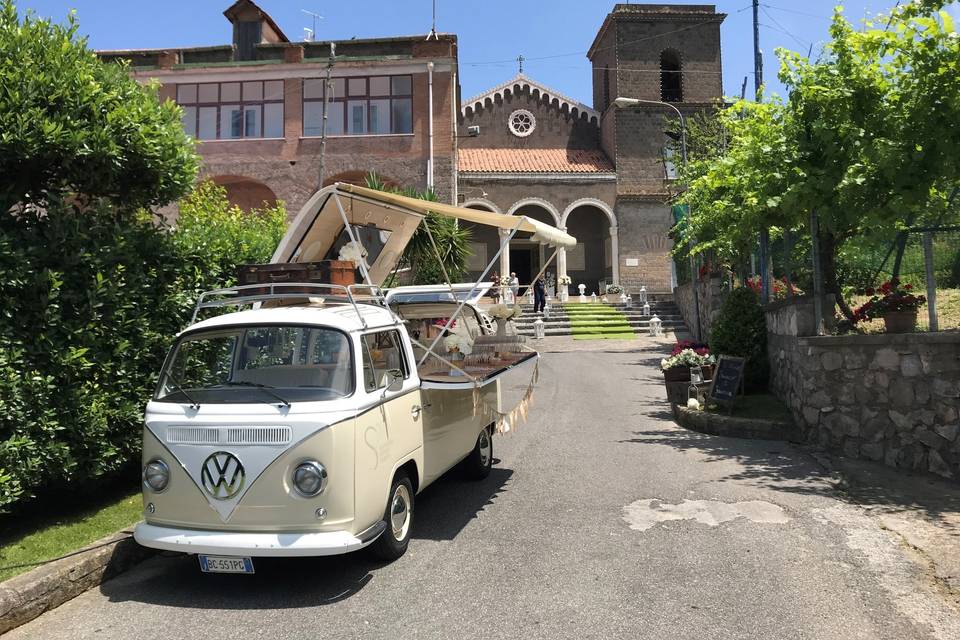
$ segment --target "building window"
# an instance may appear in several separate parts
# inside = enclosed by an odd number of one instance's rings
[[[183,110],[182,122],[186,133],[200,140],[256,138],[283,138],[284,101],[284,84],[282,80],[218,83],[184,84],[177,85],[177,101]]]
[[[359,135],[408,134],[413,132],[412,99],[412,75],[347,78],[335,78],[331,80],[332,88],[327,110],[327,135]],[[303,136],[308,137],[322,136],[323,130],[324,78],[303,80]]]
[[[527,137],[533,132],[536,126],[536,118],[530,111],[523,109],[512,111],[508,119],[508,128],[516,137]]]
[[[679,53],[673,50],[666,50],[661,53],[660,73],[661,79],[661,100],[665,102],[683,102],[682,87],[682,71],[680,57]]]

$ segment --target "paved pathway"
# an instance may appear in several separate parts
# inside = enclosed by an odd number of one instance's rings
[[[419,638],[778,639],[960,639],[960,618],[904,543],[864,509],[841,500],[827,474],[811,457],[787,444],[718,438],[684,431],[671,423],[655,367],[666,347],[636,340],[624,352],[619,345],[593,343],[594,351],[565,352],[562,344],[543,349],[541,384],[530,422],[496,441],[498,464],[487,481],[471,484],[449,476],[420,495],[413,541],[407,555],[391,565],[378,565],[361,556],[326,559],[258,561],[256,576],[205,576],[197,570],[195,558],[159,557],[7,635],[10,640],[57,638],[151,639],[190,638]]]

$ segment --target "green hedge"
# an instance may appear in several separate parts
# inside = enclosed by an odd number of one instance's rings
[[[0,216],[0,387],[0,512],[28,501],[39,492],[66,486],[77,487],[114,474],[138,458],[143,410],[172,337],[187,323],[196,295],[202,290],[230,284],[237,263],[267,261],[283,232],[285,215],[282,205],[250,215],[228,206],[224,190],[209,183],[202,185],[182,203],[178,229],[161,228],[145,213],[118,212],[106,204],[81,211],[61,202],[42,211]]]
[[[748,287],[740,287],[732,291],[724,300],[719,314],[711,330],[709,342],[710,352],[716,356],[727,355],[747,358],[744,372],[745,388],[750,392],[766,390],[769,371],[769,364],[767,358],[767,338],[765,318],[759,300],[758,294]]]

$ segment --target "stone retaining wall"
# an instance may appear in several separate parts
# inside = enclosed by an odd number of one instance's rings
[[[719,314],[727,290],[723,288],[723,279],[718,276],[696,281],[699,298],[700,326],[701,335],[699,341],[708,342],[713,324]],[[687,283],[674,288],[674,300],[678,306],[686,324],[692,333],[696,331],[696,324],[694,320],[693,283]]]
[[[960,333],[922,333],[833,336],[803,336],[813,325],[804,303],[767,308],[768,350],[771,366],[770,389],[790,408],[805,440],[850,457],[881,461],[892,467],[929,471],[952,479],[960,476]]]

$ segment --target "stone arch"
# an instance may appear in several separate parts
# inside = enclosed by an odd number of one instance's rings
[[[482,209],[488,211],[503,214],[502,210],[494,203],[484,198],[472,198],[464,202],[459,206],[466,208]]]
[[[262,181],[245,176],[228,174],[209,177],[213,182],[226,190],[227,198],[230,203],[246,211],[265,206],[273,206],[278,201],[275,192]]]
[[[554,226],[560,226],[561,217],[557,209],[549,202],[541,198],[535,197],[528,197],[520,200],[514,203],[507,211],[507,215],[515,215],[519,209],[525,206],[536,206],[545,210],[550,214],[554,221]]]
[[[660,71],[661,101],[670,103],[683,101],[683,89],[682,64],[680,52],[674,49],[664,49],[660,55]]]
[[[576,208],[583,206],[593,206],[605,213],[608,219],[611,228],[617,229],[618,225],[616,217],[612,209],[609,205],[602,201],[594,198],[581,198],[570,204],[564,211],[560,219],[560,227],[566,227],[569,216]]]
[[[582,198],[570,204],[565,210],[562,217],[562,227],[571,235],[577,238],[578,245],[575,253],[567,252],[564,271],[574,280],[574,284],[584,283],[590,291],[603,292],[603,284],[619,283],[619,254],[618,227],[615,214],[608,204],[595,198]]]

